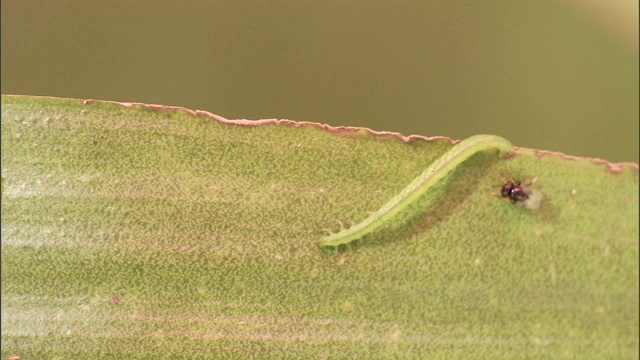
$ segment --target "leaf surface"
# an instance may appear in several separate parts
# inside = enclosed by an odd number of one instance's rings
[[[325,233],[359,221],[377,209],[453,145],[445,138],[403,137],[397,134],[288,121],[228,121],[208,113],[168,107],[34,97],[2,96],[2,356],[29,358],[125,358],[129,359],[222,358],[564,358],[637,358],[638,338],[638,164],[616,164],[525,149],[505,161],[488,152],[472,156],[400,216],[353,245],[334,251],[321,250],[317,243]],[[520,181],[539,176],[533,187],[545,194],[540,208],[534,211],[512,204],[496,195],[503,182],[497,174]]]

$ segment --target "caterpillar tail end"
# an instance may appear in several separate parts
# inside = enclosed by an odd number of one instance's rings
[[[336,248],[340,246],[340,245],[344,245],[349,243],[360,238],[355,234],[348,234],[346,229],[339,232],[323,237],[319,243],[320,248]]]

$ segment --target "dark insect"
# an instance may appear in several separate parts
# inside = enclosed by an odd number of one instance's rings
[[[537,176],[523,184],[522,183],[503,179],[505,182],[501,189],[500,193],[503,198],[509,198],[513,204],[518,204],[530,209],[535,209],[539,208],[542,197],[542,193],[539,191],[531,189],[529,186],[537,180]]]
[[[520,182],[515,182],[508,181],[502,186],[501,191],[501,197],[508,197],[511,201],[513,203],[529,199],[528,190],[529,190],[526,186],[522,186]]]

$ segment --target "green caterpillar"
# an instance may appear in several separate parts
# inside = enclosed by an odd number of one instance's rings
[[[458,143],[434,162],[420,175],[416,178],[398,194],[391,199],[377,211],[358,224],[322,238],[319,246],[326,247],[335,247],[343,244],[347,244],[364,236],[379,227],[420,197],[452,170],[475,153],[490,149],[497,149],[500,157],[514,150],[510,142],[500,137],[492,135],[475,135]]]

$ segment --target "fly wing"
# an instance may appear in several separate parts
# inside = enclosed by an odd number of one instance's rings
[[[529,198],[518,203],[529,209],[539,209],[540,205],[543,198],[543,194],[540,190],[532,189],[527,187],[523,187],[524,192],[528,195]]]

